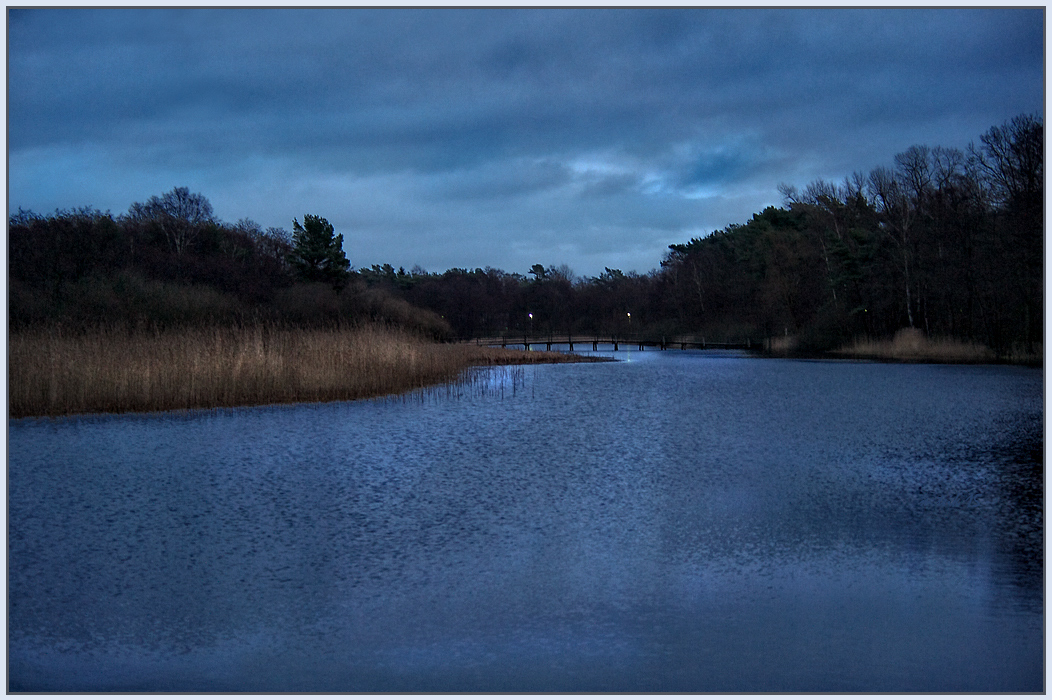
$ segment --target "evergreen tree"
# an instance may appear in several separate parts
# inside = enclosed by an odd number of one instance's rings
[[[331,284],[337,292],[344,287],[349,277],[349,262],[343,250],[343,234],[335,235],[333,226],[323,217],[306,214],[302,225],[294,219],[292,241],[293,249],[288,258],[293,270],[300,279],[307,281],[318,281]]]

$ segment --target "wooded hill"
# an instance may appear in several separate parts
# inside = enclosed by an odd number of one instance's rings
[[[671,246],[659,268],[643,274],[608,269],[598,277],[578,278],[566,267],[536,265],[524,275],[489,268],[432,273],[380,265],[351,272],[332,244],[338,237],[323,217],[307,215],[292,231],[262,228],[248,219],[232,225],[215,220],[207,198],[180,188],[135,205],[120,217],[90,209],[59,211],[46,216],[20,210],[9,219],[9,317],[12,328],[59,323],[68,328],[107,325],[158,326],[277,322],[305,327],[375,319],[447,339],[530,332],[580,335],[643,332],[659,335],[697,334],[713,341],[774,337],[793,338],[800,352],[824,351],[859,336],[882,337],[912,326],[929,334],[982,343],[1002,354],[1023,346],[1032,353],[1043,338],[1043,123],[1026,114],[987,131],[967,150],[916,145],[893,157],[893,165],[849,176],[841,183],[815,181],[802,188],[782,186],[783,203],[709,235]]]

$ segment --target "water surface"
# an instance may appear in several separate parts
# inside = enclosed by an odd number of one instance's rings
[[[617,353],[628,362],[494,370],[469,387],[408,399],[154,415],[9,421],[9,679],[11,691],[493,692],[1042,691],[1043,683],[1042,372],[1021,368],[788,361],[679,350]]]

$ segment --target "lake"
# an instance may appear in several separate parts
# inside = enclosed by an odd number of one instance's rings
[[[725,351],[617,352],[621,362],[483,370],[465,385],[386,400],[147,415],[8,421],[8,668],[10,691],[321,692],[1041,692],[1044,686],[1043,371],[1018,367],[917,365],[759,359]]]

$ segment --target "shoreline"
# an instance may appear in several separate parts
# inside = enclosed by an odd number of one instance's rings
[[[153,330],[101,329],[73,332],[56,327],[40,327],[9,332],[8,419],[146,413],[374,399],[455,384],[470,368],[520,365],[618,361],[612,357],[541,350],[525,350],[482,345],[438,343],[399,329],[373,325],[352,327],[300,329],[260,325],[253,326]],[[931,341],[915,332],[900,332],[893,340],[863,340],[821,353],[802,353],[791,347],[768,348],[752,352],[755,357],[892,363],[989,364],[1044,367],[1040,349],[1001,357],[982,346],[944,339]]]
[[[378,326],[319,329],[293,329],[264,326],[197,328],[156,331],[98,329],[77,333],[49,327],[9,332],[8,419],[49,418],[99,414],[145,413],[373,399],[456,383],[472,367],[610,361],[606,358],[552,352],[451,345],[424,340],[406,331]]]
[[[918,328],[902,328],[890,338],[871,338],[863,336],[831,350],[813,352],[799,351],[796,337],[779,338],[769,344],[763,351],[764,356],[776,358],[821,359],[880,362],[894,364],[1011,365],[1033,367],[1044,367],[1043,349],[1039,343],[1029,349],[1017,344],[1007,351],[997,352],[980,343],[960,340],[950,337],[929,337]]]

